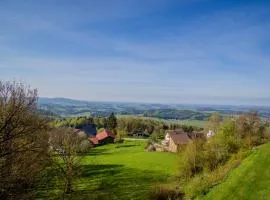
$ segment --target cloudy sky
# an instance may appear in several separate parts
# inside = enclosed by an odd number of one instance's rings
[[[46,97],[64,97],[87,100],[139,102],[218,104],[247,104],[270,105],[270,1],[256,0],[145,0],[45,0],[0,0],[0,79],[22,81],[39,90],[39,95]]]

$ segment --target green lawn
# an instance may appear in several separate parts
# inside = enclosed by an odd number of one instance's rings
[[[258,147],[249,157],[248,157],[243,161],[239,167],[231,172],[227,180],[215,188],[209,193],[205,199],[210,200],[214,199],[217,200],[221,200],[225,199],[236,200],[240,199],[243,200],[270,200],[270,143]]]
[[[206,122],[207,121],[199,120],[195,120],[189,119],[187,120],[177,120],[178,122],[182,124],[194,126],[199,127],[204,127]]]
[[[153,117],[146,117],[134,115],[117,115],[118,118],[127,118],[132,117],[144,119],[149,119],[163,122],[170,123],[168,124],[173,123],[185,125],[189,125],[198,127],[202,128],[206,125],[204,124],[208,121],[201,120],[189,119],[184,120],[170,119],[164,119]]]
[[[100,199],[98,200],[107,199],[121,199],[125,200],[136,199],[147,199],[149,188],[154,185],[159,183],[166,182],[169,177],[173,176],[176,172],[178,159],[176,154],[159,152],[146,152],[144,148],[146,142],[136,141],[125,141],[125,143],[119,145],[113,144],[103,146],[91,149],[84,162],[83,171],[80,179],[76,181],[73,195],[65,197],[68,199]]]

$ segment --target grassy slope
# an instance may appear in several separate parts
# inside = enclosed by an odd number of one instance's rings
[[[175,173],[177,165],[177,155],[169,153],[149,152],[145,152],[144,147],[145,143],[138,141],[127,141],[123,144],[119,145],[112,145],[114,144],[99,147],[91,150],[84,163],[84,168],[82,178],[76,182],[75,192],[68,199],[147,199],[149,188],[156,183],[164,182]]]
[[[263,145],[253,152],[249,157],[245,159],[239,167],[231,172],[227,180],[215,188],[209,193],[205,199],[209,200],[216,199],[214,200],[228,199],[232,200],[236,199],[255,200],[266,200],[270,199],[270,187],[269,189],[270,183],[270,143]]]

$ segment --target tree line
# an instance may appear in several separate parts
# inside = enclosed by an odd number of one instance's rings
[[[194,131],[203,130],[200,128],[195,126],[187,125],[179,123],[172,123],[164,120],[160,120],[149,118],[132,116],[120,117],[117,118],[112,112],[109,116],[105,117],[92,117],[88,116],[72,117],[62,118],[51,121],[52,126],[59,127],[67,127],[82,128],[88,124],[93,124],[97,126],[97,130],[105,128],[105,129],[114,130],[118,135],[125,136],[132,135],[137,132],[142,132],[149,136],[159,138],[163,138],[167,130],[183,129],[186,132],[191,133]]]

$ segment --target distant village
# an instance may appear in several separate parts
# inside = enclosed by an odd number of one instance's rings
[[[189,133],[182,131],[184,130],[178,129],[180,130],[170,130],[166,131],[165,138],[159,142],[153,142],[146,148],[150,152],[154,151],[165,152],[171,152],[175,153],[178,152],[190,142],[191,142],[195,139],[200,137],[204,137],[204,133],[202,131],[200,132],[195,132]],[[116,136],[111,130],[103,129],[102,131],[98,132],[97,131],[96,125],[92,124],[89,124],[84,126],[80,129],[74,129],[75,132],[80,135],[87,135],[88,139],[91,144],[92,147],[95,147],[112,143],[115,143],[116,137]],[[141,131],[136,131],[138,132],[128,133],[128,137],[141,136],[147,138],[149,137],[149,134],[145,133]],[[206,135],[207,139],[215,135],[215,132],[211,130],[210,129]]]

